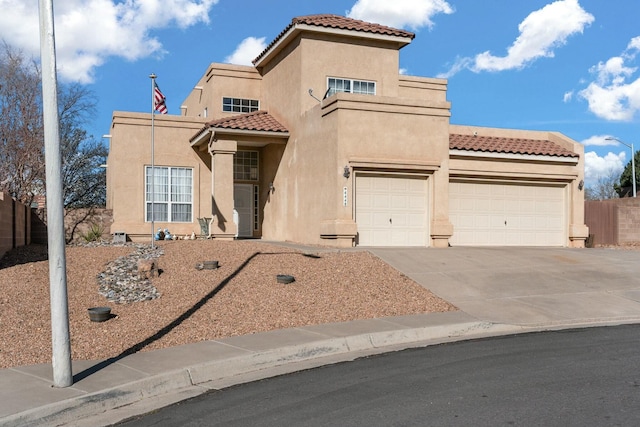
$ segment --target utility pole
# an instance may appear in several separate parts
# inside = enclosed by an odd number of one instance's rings
[[[55,39],[52,0],[39,0],[40,39],[42,74],[44,136],[46,175],[46,192],[49,270],[52,337],[52,362],[54,387],[69,387],[73,382],[71,360],[67,288],[62,181],[57,90]]]

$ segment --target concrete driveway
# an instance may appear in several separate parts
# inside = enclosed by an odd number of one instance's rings
[[[622,323],[640,321],[640,251],[612,249],[524,248],[506,247],[453,247],[444,249],[426,248],[367,248],[373,253],[418,283],[472,316],[488,322],[528,326],[604,323]]]

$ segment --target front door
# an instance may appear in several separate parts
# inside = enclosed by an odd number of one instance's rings
[[[253,237],[253,229],[252,225],[253,221],[253,184],[234,184],[234,208],[238,214],[238,237]]]

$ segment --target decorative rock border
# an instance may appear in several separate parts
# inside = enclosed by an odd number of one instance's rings
[[[116,259],[108,264],[103,272],[97,275],[97,279],[99,286],[99,293],[107,298],[108,301],[121,304],[157,299],[161,295],[152,284],[150,279],[153,274],[140,274],[138,269],[140,260],[153,260],[152,263],[157,271],[157,261],[164,252],[163,248],[157,246],[153,248],[149,245],[131,245],[134,249],[133,253]],[[145,266],[149,262],[142,262]]]

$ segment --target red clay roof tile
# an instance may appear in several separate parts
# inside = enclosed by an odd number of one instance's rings
[[[316,15],[310,15],[293,18],[291,25],[302,24],[341,29],[360,31],[378,34],[383,34],[392,36],[405,37],[413,39],[416,35],[411,32],[382,25],[331,14],[320,14]]]
[[[257,131],[280,132],[285,133],[289,131],[266,111],[257,111],[251,113],[243,114],[214,120],[206,124],[205,128],[218,128],[227,129],[248,130]]]
[[[267,47],[257,58],[253,60],[254,64],[293,27],[300,24],[345,30],[351,30],[370,33],[409,38],[413,41],[415,34],[411,32],[382,25],[331,14],[317,14],[298,17],[293,18],[291,22]]]
[[[454,149],[485,152],[536,155],[542,155],[562,157],[580,157],[577,153],[572,152],[548,140],[536,140],[520,138],[513,138],[482,136],[451,134],[449,137],[449,148]]]

